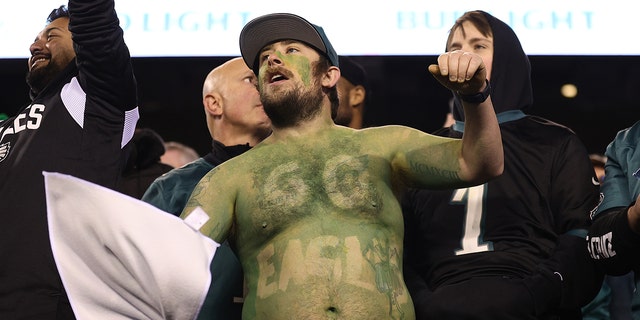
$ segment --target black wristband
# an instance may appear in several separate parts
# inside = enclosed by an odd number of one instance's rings
[[[488,97],[490,95],[491,89],[490,83],[489,80],[485,79],[486,83],[486,85],[483,91],[474,94],[466,95],[461,94],[457,94],[461,100],[466,102],[473,103],[481,103],[485,101]]]

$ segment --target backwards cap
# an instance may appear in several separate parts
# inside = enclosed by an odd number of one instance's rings
[[[365,71],[363,67],[358,63],[352,59],[346,56],[339,56],[339,60],[340,66],[341,76],[347,80],[352,84],[356,86],[360,85],[367,88],[367,76]]]
[[[332,65],[339,66],[338,56],[325,34],[323,28],[313,24],[301,17],[290,13],[275,13],[261,16],[252,20],[245,25],[240,34],[240,48],[241,54],[246,64],[251,67],[257,76],[259,68],[259,55],[261,51],[265,46],[278,41],[289,40],[294,40],[303,42],[311,46],[328,59]]]

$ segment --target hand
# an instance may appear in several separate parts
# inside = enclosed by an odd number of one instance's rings
[[[479,55],[469,52],[465,52],[460,50],[456,50],[442,54],[438,57],[438,64],[431,64],[428,69],[437,80],[443,85],[449,89],[464,95],[469,95],[481,92],[485,85],[486,73],[486,67],[482,59]]]

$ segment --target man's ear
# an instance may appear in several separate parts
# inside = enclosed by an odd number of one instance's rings
[[[340,72],[339,68],[334,66],[330,66],[322,80],[322,86],[324,87],[331,88],[335,86],[340,78]]]
[[[364,101],[366,97],[366,92],[365,88],[361,85],[358,85],[353,87],[350,91],[349,98],[349,104],[352,106],[356,106],[364,103]]]
[[[219,116],[222,115],[223,111],[221,104],[221,98],[217,93],[213,93],[211,94],[207,94],[203,99],[203,104],[206,112],[211,115],[215,116]]]

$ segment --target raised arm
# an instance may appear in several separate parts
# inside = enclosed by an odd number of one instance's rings
[[[96,105],[101,107],[89,111],[103,117],[109,117],[120,116],[120,111],[128,111],[137,107],[137,87],[129,52],[124,40],[124,33],[120,26],[116,12],[114,1],[92,0],[88,1],[70,0],[69,5],[70,18],[69,29],[72,33],[76,51],[79,74],[78,79],[79,83],[90,99],[97,99]],[[94,104],[88,104],[90,108]]]
[[[459,158],[460,170],[458,174],[461,180],[475,184],[482,183],[501,174],[503,170],[504,163],[501,136],[497,120],[489,94],[490,90],[486,68],[482,59],[478,54],[456,50],[442,54],[438,57],[438,64],[430,65],[429,70],[440,83],[461,96],[465,115],[465,124],[462,147],[462,151]]]

